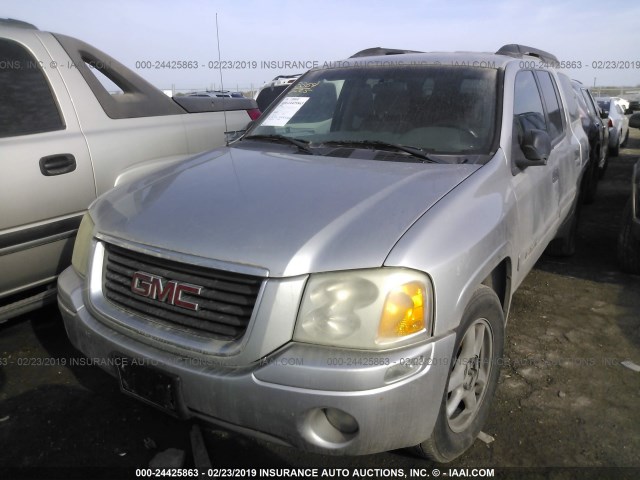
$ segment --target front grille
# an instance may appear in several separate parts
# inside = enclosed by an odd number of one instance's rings
[[[230,340],[240,338],[245,332],[254,308],[262,279],[257,277],[201,267],[168,260],[127,250],[105,243],[104,295],[113,304],[138,316],[163,324],[199,334],[207,334],[218,338]],[[199,294],[185,293],[179,298],[184,302],[199,305],[195,311],[171,304],[164,295],[164,300],[145,297],[132,292],[133,275],[140,272],[162,278],[163,286],[172,281],[202,287]],[[155,296],[162,298],[162,294]]]

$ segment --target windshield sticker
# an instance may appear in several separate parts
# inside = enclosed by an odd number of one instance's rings
[[[282,101],[269,115],[266,120],[262,124],[262,126],[285,126],[288,122],[309,99],[309,97],[285,97]]]
[[[320,84],[320,82],[310,83],[312,82],[301,82],[294,87],[291,92],[293,93],[302,94],[307,94],[311,92],[316,86]]]

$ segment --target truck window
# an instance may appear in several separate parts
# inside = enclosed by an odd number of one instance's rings
[[[549,127],[548,131],[552,141],[560,136],[564,129],[563,124],[563,115],[556,87],[553,80],[548,72],[544,71],[538,71],[537,73],[549,120]]]
[[[48,82],[37,61],[23,46],[12,40],[6,39],[0,39],[0,138],[46,132],[64,129],[65,125],[60,113],[54,96]]]
[[[547,130],[545,117],[541,99],[532,71],[523,71],[518,73],[515,83],[514,100],[514,116],[519,122],[523,129],[531,128]]]
[[[585,89],[581,89],[581,92],[588,110],[590,114],[594,116],[598,116],[598,110],[595,106],[591,97]]]
[[[492,150],[496,119],[496,103],[497,71],[493,69],[438,65],[425,66],[410,65],[336,68],[308,72],[263,116],[251,132],[258,135],[284,135],[318,144],[329,142],[338,143],[383,141],[417,148],[444,155],[488,154]]]
[[[586,106],[579,104],[582,100],[572,86],[570,78],[563,74],[557,74],[560,81],[560,85],[563,90],[566,101],[567,110],[571,121],[571,123],[580,119],[580,108],[583,107],[583,111],[586,111]]]
[[[136,118],[155,116],[183,114],[187,112],[166,95],[151,84],[113,58],[93,47],[79,40],[59,34],[53,34],[69,56],[71,61],[82,76],[100,104],[106,115],[112,119]],[[115,90],[123,92],[113,95],[109,92]]]

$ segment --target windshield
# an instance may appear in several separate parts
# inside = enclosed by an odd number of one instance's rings
[[[385,66],[361,68],[357,67],[322,70],[308,72],[257,124],[246,136],[278,135],[309,142],[311,146],[328,143],[352,143],[380,142],[417,148],[428,153],[462,155],[489,153],[494,140],[496,108],[497,73],[495,69],[434,65],[420,66]]]

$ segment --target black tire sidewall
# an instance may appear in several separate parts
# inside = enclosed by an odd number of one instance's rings
[[[460,325],[457,331],[455,344],[450,361],[453,362],[453,356],[457,351],[468,328],[476,319],[485,318],[489,324],[493,337],[492,366],[489,376],[488,386],[477,414],[470,426],[465,431],[457,433],[451,430],[448,423],[446,413],[447,387],[445,387],[438,417],[431,439],[435,445],[443,461],[451,461],[469,448],[475,440],[486,420],[497,385],[502,357],[504,350],[504,315],[497,296],[493,290],[483,285],[473,295],[465,311]],[[446,384],[448,386],[453,365],[450,365],[449,373]]]
[[[640,275],[640,240],[633,235],[632,228],[633,221],[631,199],[625,205],[623,212],[622,226],[619,233],[617,253],[618,261],[622,271],[632,274]]]

